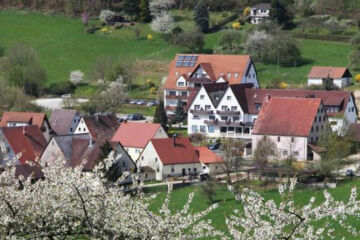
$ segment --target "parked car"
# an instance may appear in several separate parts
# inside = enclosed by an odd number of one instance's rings
[[[351,169],[347,169],[346,172],[346,176],[353,177],[355,175],[353,170]]]
[[[208,149],[211,150],[218,150],[221,144],[219,143],[213,143],[215,144],[211,144],[207,145]]]
[[[210,175],[207,173],[201,173],[200,172],[199,177],[201,181],[205,181],[210,179]]]
[[[146,101],[144,100],[138,100],[136,104],[139,105],[146,105]]]
[[[71,94],[64,94],[60,97],[66,99],[67,99],[71,98]]]
[[[138,113],[133,113],[135,114],[130,114],[125,117],[125,120],[130,120],[134,121],[139,120],[143,120],[144,118],[142,114]]]
[[[137,100],[130,100],[130,102],[128,103],[133,104],[137,104]]]
[[[120,123],[124,121],[124,118],[117,118],[118,123]]]
[[[146,105],[149,106],[155,106],[157,104],[153,101],[148,102]]]

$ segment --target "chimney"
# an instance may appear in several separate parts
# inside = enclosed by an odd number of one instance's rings
[[[90,148],[93,147],[93,140],[90,136],[89,141],[89,146]]]
[[[265,103],[268,103],[269,102],[271,97],[270,94],[266,94],[265,99]]]
[[[23,131],[23,135],[26,135],[26,130],[24,125],[22,131],[23,129],[22,133]]]
[[[176,142],[177,134],[174,134],[172,138],[173,146],[174,148],[176,144]]]

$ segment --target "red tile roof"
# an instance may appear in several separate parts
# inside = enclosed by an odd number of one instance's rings
[[[311,70],[309,74],[308,73],[308,78],[320,78],[324,79],[328,77],[328,76],[333,79],[340,78],[341,78],[347,73],[351,75],[347,68],[345,67],[331,67],[317,66],[313,66]]]
[[[97,139],[106,140],[110,141],[112,137],[118,128],[119,124],[117,120],[115,115],[109,114],[105,115],[101,115],[89,116],[82,117],[93,139]]]
[[[137,122],[123,122],[118,129],[114,135],[111,141],[114,142],[120,142],[124,147],[145,148],[146,144],[148,143],[150,139],[155,137],[155,135],[161,126],[160,124],[149,123]]]
[[[0,127],[7,127],[7,123],[10,122],[16,122],[25,123],[31,125],[37,125],[39,128],[42,127],[43,122],[46,121],[48,122],[47,118],[45,114],[45,113],[22,112],[21,112],[4,112],[0,123]]]
[[[180,55],[185,55],[187,54],[177,54],[174,60],[170,63],[168,76],[165,85],[165,89],[185,89],[188,87],[177,87],[176,84],[177,79],[182,75],[187,79],[188,74],[193,72],[198,68],[199,64],[208,72],[209,77],[213,78],[212,81],[215,81],[220,78],[220,76],[224,75],[224,78],[231,84],[241,83],[242,78],[247,71],[247,67],[251,61],[251,57],[248,55],[222,55],[218,54],[214,55],[200,54],[188,54],[188,55],[197,56],[198,58],[195,65],[192,67],[176,67],[176,61]],[[231,76],[229,79],[226,75],[231,72]],[[239,77],[235,77],[235,73],[237,73]]]
[[[47,142],[43,135],[37,126],[33,126],[17,127],[5,127],[1,129],[8,143],[13,151],[17,154],[21,153],[22,154],[19,160],[22,165],[28,161],[37,161],[37,160],[45,149],[47,145]]]
[[[161,161],[164,165],[183,164],[200,163],[198,154],[195,149],[191,143],[189,138],[175,138],[175,144],[173,144],[173,138],[166,138],[164,139],[152,139],[150,140],[154,147]]]
[[[293,90],[285,89],[287,90],[277,89],[245,89],[246,97],[246,104],[248,108],[248,113],[252,114],[256,114],[260,111],[256,108],[256,104],[262,104],[267,94],[271,97],[285,97],[308,98],[321,98],[322,102],[324,106],[335,106],[339,107],[339,113],[327,113],[328,117],[335,114],[343,114],[346,109],[347,105],[352,94],[350,91],[334,91],[312,90]]]
[[[200,162],[201,162],[205,164],[222,163],[224,162],[222,158],[217,154],[210,150],[205,146],[201,146],[203,147],[195,147],[196,150],[198,154]]]
[[[314,119],[321,104],[321,98],[290,98],[272,97],[267,103],[265,100],[255,124],[252,134],[263,135],[299,136],[306,137],[308,136],[314,121]]]

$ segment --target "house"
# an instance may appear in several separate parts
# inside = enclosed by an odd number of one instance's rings
[[[38,127],[39,126],[31,125],[30,126],[6,127],[1,127],[0,130],[1,152],[0,153],[0,165],[12,164],[19,165],[23,165],[28,162],[37,162],[45,148],[46,148],[47,142],[43,134]]]
[[[150,139],[169,138],[165,131],[160,124],[149,123],[137,122],[132,122],[126,121],[121,123],[119,127],[116,132],[112,138],[111,142],[119,142],[123,146],[135,162],[138,159],[141,153],[149,141]]]
[[[113,114],[96,114],[92,116],[83,116],[77,125],[74,134],[80,134],[89,133],[91,137],[91,138],[95,140],[99,138],[104,139],[110,141],[112,136],[116,131],[119,126],[119,124],[115,115]]]
[[[351,84],[351,80],[352,76],[348,68],[344,67],[333,67],[313,66],[308,76],[308,86],[315,85],[322,85],[324,81],[328,78],[333,82],[334,86],[341,88],[345,87]]]
[[[192,99],[204,83],[226,82],[229,84],[252,83],[254,87],[258,88],[259,84],[257,79],[257,75],[253,61],[249,55],[224,55],[216,54],[212,55],[202,54],[177,54],[174,60],[170,63],[169,70],[164,87],[164,105],[168,113],[173,113],[180,98],[184,107],[193,100]]]
[[[251,142],[252,135],[251,134],[263,102],[266,96],[277,97],[317,98],[321,99],[330,123],[332,130],[342,136],[350,123],[356,123],[358,114],[353,94],[349,91],[328,91],[306,90],[258,89],[252,88],[251,84],[239,84],[229,85],[222,83],[213,83],[211,84],[204,84],[195,96],[189,105],[188,114],[188,134],[200,133],[209,138],[237,138]]]
[[[50,124],[54,132],[58,135],[62,135],[73,134],[81,118],[79,113],[75,110],[61,109],[54,109],[50,117]]]
[[[252,24],[258,24],[265,21],[269,20],[270,14],[271,5],[268,3],[260,3],[256,5],[251,7],[250,16],[250,20]]]
[[[201,162],[202,166],[202,171],[205,173],[211,174],[211,175],[225,172],[226,167],[225,169],[224,161],[221,156],[220,156],[209,149],[205,146],[200,146],[202,147],[194,147],[197,152],[199,157],[199,161]]]
[[[161,181],[169,177],[175,177],[184,176],[192,174],[196,174],[202,172],[202,166],[197,152],[191,143],[189,138],[169,138],[151,139],[147,144],[145,148],[141,154],[137,163],[138,167],[141,169],[147,168],[152,170],[154,176],[155,174],[155,179]]]
[[[60,135],[52,137],[41,157],[40,162],[45,166],[49,166],[60,161],[65,161],[66,166],[71,167],[76,167],[83,163],[84,163],[83,171],[91,171],[96,166],[100,159],[101,150],[101,146],[105,143],[104,139],[93,140],[89,133],[77,134]],[[121,145],[118,143],[116,144],[112,144],[112,148],[119,157],[119,162],[117,162],[118,175],[126,171],[135,171],[136,165]]]
[[[23,126],[36,125],[40,130],[43,134],[46,140],[49,141],[50,138],[53,133],[51,126],[45,113],[22,112],[4,112],[4,113],[0,122],[0,127],[14,127]]]
[[[316,152],[313,150],[318,142],[322,132],[328,127],[328,120],[325,109],[320,98],[300,98],[278,97],[271,97],[268,95],[265,99],[260,111],[252,133],[252,144],[254,151],[256,151],[259,141],[265,138],[272,142],[277,160],[285,159],[292,156],[299,161],[315,160]]]

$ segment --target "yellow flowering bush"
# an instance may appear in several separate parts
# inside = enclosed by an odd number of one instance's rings
[[[232,28],[237,30],[241,28],[241,24],[239,22],[235,22],[232,24]]]
[[[284,82],[282,82],[277,86],[281,89],[286,89],[288,86],[288,84]]]
[[[243,12],[244,17],[245,16],[248,16],[250,13],[251,9],[249,6],[245,8]]]
[[[356,83],[360,83],[360,74],[357,74],[355,77],[355,79]]]
[[[110,30],[106,27],[103,27],[101,30],[101,31],[103,34],[107,34],[109,31]]]
[[[155,87],[151,87],[150,90],[151,95],[152,94],[156,94],[157,92],[156,88]]]
[[[153,38],[154,37],[150,34],[147,35],[147,40],[152,40]]]

